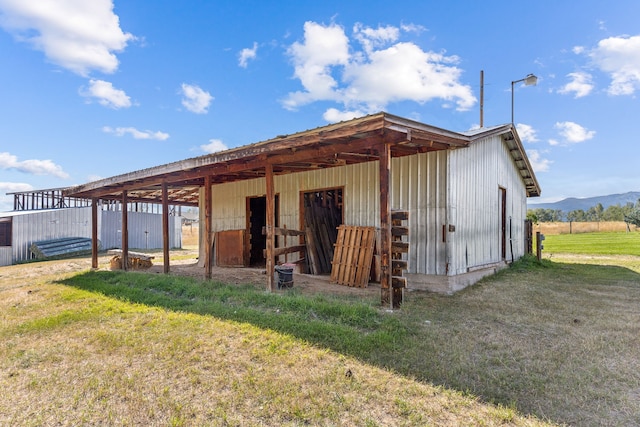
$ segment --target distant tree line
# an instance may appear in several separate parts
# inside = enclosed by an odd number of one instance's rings
[[[584,209],[573,210],[567,213],[558,209],[546,209],[542,208],[528,209],[527,218],[535,223],[542,222],[588,222],[611,221],[623,221],[640,227],[640,198],[635,204],[630,202],[622,206],[619,204],[615,205],[611,205],[605,209],[601,202],[585,211]]]

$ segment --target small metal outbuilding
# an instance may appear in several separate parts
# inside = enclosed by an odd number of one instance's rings
[[[15,211],[0,213],[0,266],[10,265],[35,258],[30,249],[33,243],[47,240],[77,237],[92,238],[92,207],[68,207],[66,208],[23,211]],[[158,249],[163,247],[161,215],[143,212],[130,212],[129,241],[133,248],[150,249]],[[120,247],[122,240],[121,211],[100,209],[96,225],[101,248],[107,249]],[[181,218],[173,215],[170,220],[170,247],[181,247]]]
[[[136,200],[198,205],[200,213],[200,257],[207,277],[211,277],[215,237],[236,236],[237,256],[248,266],[255,255],[263,252],[267,271],[267,289],[274,290],[274,267],[284,256],[295,262],[301,256],[283,247],[283,240],[305,232],[310,200],[318,201],[343,224],[350,226],[373,227],[377,230],[376,257],[384,304],[397,305],[405,287],[450,292],[460,289],[525,254],[526,198],[540,195],[540,188],[516,130],[512,124],[477,129],[469,132],[453,132],[382,112],[225,151],[113,177],[69,189],[66,195],[97,200]],[[393,235],[392,210],[400,210],[408,221],[402,228],[406,234]],[[392,276],[396,261],[406,269],[406,281],[396,281]],[[403,246],[402,259],[396,259],[394,249]]]

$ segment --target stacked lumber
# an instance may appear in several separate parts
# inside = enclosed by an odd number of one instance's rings
[[[338,233],[332,267],[330,282],[353,287],[367,287],[369,280],[375,246],[376,234],[374,227],[347,226],[343,225],[338,227]]]
[[[342,220],[342,212],[335,199],[326,191],[318,194],[314,193],[305,194],[304,201],[305,240],[308,266],[311,274],[317,275],[330,273],[332,268],[332,260],[334,256],[334,247],[337,237],[337,228],[340,224]]]
[[[392,211],[391,215],[392,223],[391,233],[392,237],[391,248],[391,259],[392,277],[391,281],[392,293],[392,303],[394,308],[399,307],[403,300],[404,288],[406,288],[407,279],[403,275],[403,271],[409,267],[407,261],[403,259],[409,251],[409,243],[403,241],[403,237],[409,235],[409,228],[403,225],[403,221],[408,221],[409,214],[408,211]]]

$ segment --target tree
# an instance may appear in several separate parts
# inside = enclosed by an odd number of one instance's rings
[[[631,224],[637,226],[635,227],[640,227],[640,208],[637,208],[632,212],[628,215],[625,215],[624,220],[627,224]]]
[[[574,210],[569,212],[567,215],[567,220],[571,222],[581,222],[586,221],[586,215],[584,211],[585,210],[579,209],[578,210]]]

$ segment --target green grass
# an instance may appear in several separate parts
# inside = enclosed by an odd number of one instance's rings
[[[13,267],[0,276],[0,340],[0,425],[286,425],[369,425],[373,426],[472,425],[541,425],[539,421],[519,415],[514,408],[486,405],[471,397],[393,372],[393,355],[409,343],[407,330],[397,315],[356,300],[334,297],[306,297],[293,292],[270,294],[249,286],[236,287],[171,276],[115,272],[93,272],[56,274],[53,281],[40,273],[36,279],[15,281],[14,277],[32,276]]]
[[[366,304],[355,298],[334,297],[318,295],[311,297],[299,294],[295,289],[284,294],[272,294],[251,285],[228,285],[189,278],[139,273],[126,273],[119,271],[98,271],[83,273],[62,281],[63,284],[117,298],[123,301],[202,315],[211,315],[221,319],[243,322],[289,334],[333,349],[360,357],[377,352],[393,350],[396,342],[407,333],[397,319],[378,310],[378,300]]]
[[[629,255],[640,256],[640,234],[636,233],[616,232],[599,232],[597,233],[565,234],[557,235],[547,235],[543,243],[545,253],[565,253],[599,255]]]
[[[0,423],[17,425],[81,424],[242,425],[539,425],[527,415],[570,425],[634,425],[640,417],[640,369],[637,353],[640,343],[640,257],[552,252],[551,244],[544,251],[552,260],[527,257],[496,275],[451,296],[419,292],[408,292],[402,309],[391,313],[381,308],[378,300],[364,301],[356,297],[302,294],[296,289],[272,294],[251,285],[228,285],[191,278],[132,272],[87,271],[54,276],[6,270],[0,272],[0,373]]]

